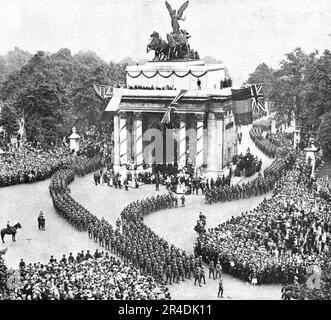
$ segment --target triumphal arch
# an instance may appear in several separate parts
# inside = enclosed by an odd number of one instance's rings
[[[110,100],[105,110],[106,114],[112,118],[114,126],[113,137],[114,141],[113,158],[115,167],[122,167],[132,162],[140,169],[147,164],[159,163],[176,165],[180,168],[190,163],[196,167],[211,172],[220,172],[237,152],[237,131],[232,110],[231,90],[229,85],[225,85],[225,66],[221,64],[206,64],[199,56],[198,52],[191,48],[188,41],[190,37],[188,32],[180,28],[178,22],[187,6],[188,0],[182,6],[175,15],[168,2],[167,7],[171,16],[172,32],[166,35],[166,41],[155,31],[151,34],[151,38],[146,51],[154,51],[154,59],[143,65],[126,66],[126,85],[113,89]]]

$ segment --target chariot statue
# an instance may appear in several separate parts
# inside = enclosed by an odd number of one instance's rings
[[[171,5],[166,1],[165,2],[166,6],[169,12],[171,19],[172,32],[171,32],[166,35],[167,41],[163,40],[159,33],[155,31],[150,35],[150,42],[147,46],[147,52],[154,51],[155,55],[153,60],[159,60],[190,59],[199,59],[199,56],[197,52],[191,49],[188,40],[191,36],[189,34],[186,30],[180,28],[179,23],[180,20],[185,21],[185,18],[183,18],[183,14],[188,6],[189,1],[186,1],[177,11],[172,9]]]

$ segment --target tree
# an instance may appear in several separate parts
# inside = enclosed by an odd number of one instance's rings
[[[331,111],[322,115],[320,123],[318,129],[317,134],[318,132],[318,140],[323,148],[325,156],[331,157]]]
[[[270,99],[270,94],[272,90],[275,80],[274,70],[264,63],[260,63],[256,68],[254,72],[250,74],[248,79],[245,83],[251,84],[258,83],[262,83],[263,85],[263,91],[265,99]]]
[[[300,48],[296,48],[293,52],[286,54],[286,59],[281,61],[279,70],[275,73],[276,81],[271,93],[271,98],[275,104],[275,108],[279,117],[286,118],[289,123],[292,119],[293,115],[295,115],[297,122],[302,125],[302,117],[304,113],[304,110],[307,106],[307,83],[308,85],[307,72],[309,66],[313,65],[318,53],[315,51],[308,55],[303,52]]]
[[[19,128],[18,119],[17,113],[16,112],[14,108],[10,106],[6,103],[4,103],[0,113],[0,125],[5,131],[7,135],[8,140],[13,135],[17,136],[16,135]]]
[[[70,132],[71,127],[75,124],[78,129],[83,128],[85,123],[92,124],[99,126],[107,101],[101,101],[93,90],[93,83],[98,83],[114,85],[125,81],[125,66],[113,63],[107,63],[91,51],[79,53],[73,56],[68,48],[64,48],[53,54],[37,51],[20,69],[16,69],[5,75],[4,80],[0,85],[0,98],[14,110],[19,119],[24,119],[26,136],[28,141],[37,141],[42,142],[46,145],[57,141]],[[6,63],[0,59],[0,67],[6,68]],[[17,66],[20,60],[18,59]]]
[[[19,70],[29,61],[32,56],[32,54],[26,51],[22,50],[15,46],[14,50],[9,51],[5,56],[6,63],[8,71],[8,73],[11,73],[15,71]]]

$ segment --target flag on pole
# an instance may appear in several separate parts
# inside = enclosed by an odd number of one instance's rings
[[[252,122],[252,111],[251,94],[251,90],[250,86],[245,88],[237,89],[231,89],[232,95],[233,106],[233,110],[235,122],[236,125],[244,125],[251,124]]]
[[[108,85],[93,84],[94,89],[97,94],[98,94],[101,99],[109,98],[112,97],[113,93],[112,92],[112,86]]]
[[[250,86],[251,90],[252,104],[252,109],[258,112],[259,113],[266,111],[265,104],[264,106],[263,99],[262,84],[260,83],[258,84],[253,84]]]
[[[175,105],[179,103],[177,103],[187,92],[187,90],[183,89],[181,89],[177,96],[174,99],[168,107],[168,108],[163,117],[161,121],[162,124],[170,124],[171,122],[171,116],[174,112],[176,110]]]

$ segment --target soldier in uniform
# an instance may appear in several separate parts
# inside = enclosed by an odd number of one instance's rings
[[[61,260],[60,261],[61,263],[66,264],[67,264],[67,259],[64,253],[63,256]]]
[[[174,264],[173,271],[173,282],[179,283],[179,274],[177,264]]]
[[[222,276],[220,276],[219,285],[218,294],[218,298],[220,294],[221,292],[221,298],[223,298],[223,285]]]
[[[209,280],[211,277],[212,274],[214,281],[215,279],[215,267],[214,262],[215,261],[211,260],[209,266]]]
[[[166,285],[168,282],[168,278],[170,282],[170,286],[172,283],[172,279],[171,274],[172,272],[170,264],[169,264],[166,269]]]
[[[75,259],[74,258],[71,252],[70,253],[68,258],[68,262],[71,263],[73,263]]]
[[[185,277],[189,279],[190,279],[191,273],[191,263],[189,259],[187,259],[185,265]]]
[[[216,280],[219,275],[220,279],[222,277],[222,273],[220,272],[222,272],[222,268],[219,259],[216,264],[216,272],[215,276],[216,274]]]
[[[195,278],[194,283],[195,286],[197,281],[198,281],[199,287],[201,287],[200,276],[200,272],[198,267],[196,267],[194,273],[194,280]]]
[[[184,207],[185,205],[185,199],[184,194],[181,198],[181,206]]]
[[[206,284],[205,279],[205,272],[203,266],[200,266],[200,282],[201,284],[203,279],[204,283],[205,284]]]

